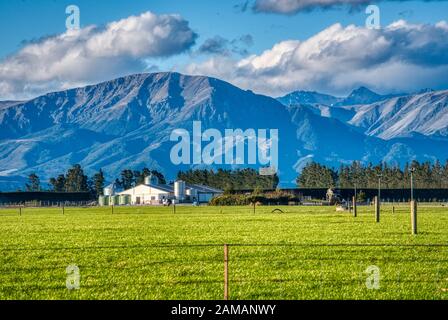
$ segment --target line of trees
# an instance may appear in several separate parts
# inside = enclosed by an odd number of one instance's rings
[[[147,168],[143,168],[141,171],[137,170],[133,170],[127,169],[123,170],[120,174],[120,178],[116,179],[115,182],[116,185],[121,187],[125,190],[144,183],[144,179],[152,174],[158,178],[160,184],[166,184],[166,180],[163,174],[155,170],[151,170]]]
[[[93,196],[102,195],[105,184],[105,179],[103,171],[101,169],[91,177],[86,176],[80,164],[75,164],[65,173],[49,179],[49,183],[53,192],[91,192]],[[144,183],[144,178],[152,174],[159,178],[159,183],[164,184],[166,183],[165,177],[160,172],[146,168],[145,168],[140,171],[136,170],[125,169],[120,173],[120,177],[115,180],[116,186],[126,189],[132,188],[134,186]],[[40,179],[34,172],[28,176],[28,182],[25,186],[27,191],[42,191]]]
[[[377,165],[369,164],[364,166],[360,162],[355,161],[350,165],[341,165],[338,170],[313,162],[306,165],[302,172],[297,178],[297,185],[301,188],[327,188],[331,187],[344,188],[378,188],[379,175],[381,175],[381,184],[382,188],[393,189],[406,189],[410,187],[411,173],[411,168],[414,170],[413,177],[415,188],[426,189],[431,189],[448,188],[448,159],[443,166],[438,160],[433,163],[413,161],[409,164],[407,162],[402,170],[399,166],[389,166],[385,162]]]
[[[219,169],[215,171],[206,169],[202,170],[189,170],[185,172],[180,171],[177,176],[177,178],[191,184],[201,184],[217,188],[229,192],[233,190],[252,189],[275,189],[280,181],[277,174],[269,176],[260,175],[259,172],[253,169],[247,168],[248,169],[229,170]]]
[[[84,171],[79,164],[75,164],[64,174],[60,174],[56,177],[50,178],[48,182],[51,187],[49,191],[56,192],[90,192],[92,195],[97,196],[103,193],[105,179],[103,171],[101,169],[90,178],[84,174]],[[36,173],[31,173],[28,177],[28,183],[25,184],[25,191],[32,192],[44,191],[41,185],[40,179]]]
[[[50,178],[49,183],[52,187],[52,191],[57,192],[90,192],[96,196],[102,194],[104,186],[105,180],[104,174],[101,169],[90,178],[84,174],[84,170],[82,168],[79,164],[74,164],[65,174],[61,174],[54,178]]]

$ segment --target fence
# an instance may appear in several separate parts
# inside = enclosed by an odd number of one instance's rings
[[[1,252],[7,256],[50,257],[59,264],[18,265],[11,267],[4,263],[1,268],[0,296],[13,297],[18,294],[38,289],[41,294],[64,299],[66,293],[64,277],[68,262],[79,267],[81,280],[79,294],[99,298],[152,299],[345,299],[364,299],[375,298],[398,299],[414,298],[425,299],[439,299],[448,298],[444,290],[448,290],[448,244],[411,244],[397,245],[389,243],[365,244],[342,243],[338,244],[258,244],[237,243],[228,245],[213,244],[98,246],[65,246],[42,248],[35,247],[23,248],[4,247]],[[16,281],[8,289],[2,285]]]
[[[58,206],[63,204],[66,206],[77,206],[86,205],[94,201],[91,196],[93,195],[88,192],[22,192],[0,192],[0,205],[5,206],[16,206],[20,205],[31,206]]]
[[[427,230],[422,230],[423,237],[403,240],[403,232],[408,233],[408,227],[384,230],[384,220],[376,226],[372,208],[351,221],[358,223],[359,219],[372,228],[386,232],[401,232],[399,238],[392,235],[384,242],[380,239],[366,243],[362,237],[353,237],[360,243],[350,243],[349,238],[334,239],[333,243],[310,242],[306,243],[251,243],[242,241],[225,244],[218,239],[228,238],[219,232],[214,237],[216,243],[202,243],[200,234],[193,235],[190,243],[164,243],[155,236],[152,243],[139,243],[139,232],[164,233],[158,229],[138,229],[139,219],[135,216],[128,220],[116,207],[115,216],[106,214],[106,222],[122,217],[133,223],[128,226],[129,235],[115,229],[95,224],[96,220],[84,224],[86,237],[79,237],[77,226],[70,226],[64,235],[58,223],[71,220],[73,208],[65,212],[67,218],[56,218],[52,235],[44,241],[33,242],[34,221],[40,222],[31,217],[28,221],[30,242],[23,242],[25,238],[19,234],[15,242],[10,242],[6,236],[1,247],[0,264],[0,298],[90,298],[105,299],[112,298],[135,299],[372,299],[448,299],[448,243],[428,243]],[[73,264],[80,268],[80,290],[75,291],[66,289],[66,267]],[[21,214],[32,217],[34,212],[38,215],[41,210],[16,209],[4,211],[10,216]],[[14,218],[2,220],[7,231],[15,230],[10,223],[23,220]],[[169,216],[176,216],[189,208],[179,208],[177,213],[171,212],[172,208],[160,208]],[[242,208],[250,216],[258,219],[261,215],[252,215],[252,207]],[[410,214],[410,205],[400,209],[401,213]],[[113,208],[97,208],[104,213],[109,213]],[[98,232],[105,232],[107,236],[96,237]],[[139,212],[139,207],[124,209]],[[402,239],[401,244],[393,243],[394,239]],[[386,212],[392,217],[392,207]],[[288,229],[288,219],[283,226]],[[272,208],[264,208],[268,213]],[[437,236],[442,241],[447,238]]]

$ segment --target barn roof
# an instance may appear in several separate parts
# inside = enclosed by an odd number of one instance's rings
[[[157,189],[168,192],[174,192],[174,190],[173,186],[169,185],[148,184],[144,184],[147,186],[152,188]]]
[[[186,187],[191,189],[192,188],[196,189],[198,192],[207,193],[221,193],[224,191],[211,187],[202,185],[194,184],[186,184]]]

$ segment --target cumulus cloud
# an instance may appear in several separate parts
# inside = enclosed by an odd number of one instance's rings
[[[143,71],[145,67],[144,59],[170,56],[187,50],[194,45],[197,36],[190,28],[187,21],[178,15],[157,15],[150,12],[146,12],[138,16],[133,16],[107,24],[105,27],[90,26],[79,30],[71,30],[59,35],[47,37],[30,43],[26,43],[22,49],[0,62],[0,99],[13,99],[30,97],[51,90],[56,90],[97,81],[108,80],[113,77],[128,73]]]
[[[352,10],[357,9],[361,6],[382,1],[413,1],[411,0],[256,0],[253,6],[253,10],[256,12],[283,14],[291,15],[303,11],[308,11],[316,9],[327,9],[335,7],[347,7]],[[447,1],[445,0],[422,0],[426,2],[437,1]]]
[[[203,74],[225,79],[243,88],[270,95],[277,96],[299,89],[308,90],[319,90],[336,94],[343,94],[357,86],[364,85],[380,91],[394,91],[413,90],[425,87],[439,88],[448,86],[446,75],[448,71],[448,24],[444,21],[434,24],[409,24],[401,19],[382,29],[369,29],[352,25],[344,27],[336,23],[304,41],[291,40],[280,42],[259,55],[252,55],[240,60],[230,57],[214,57],[204,62],[191,64],[186,67],[186,71],[192,74]]]

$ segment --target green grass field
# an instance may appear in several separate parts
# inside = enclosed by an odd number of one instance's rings
[[[66,208],[64,216],[59,209],[24,209],[20,217],[17,209],[0,209],[1,252],[0,257],[0,299],[223,299],[223,243],[229,243],[230,299],[448,299],[448,209],[443,207],[419,207],[419,235],[410,235],[410,215],[407,207],[399,207],[394,215],[388,206],[383,208],[380,224],[374,223],[373,208],[359,208],[359,217],[353,218],[349,213],[336,213],[334,207],[281,207],[283,214],[271,213],[274,207],[257,207],[255,215],[249,207],[178,207],[174,215],[172,208],[130,207],[116,207],[112,216],[110,208]],[[76,264],[80,271],[80,290],[66,289],[66,266]],[[380,288],[376,290],[366,288],[367,270],[371,264],[380,268]]]

